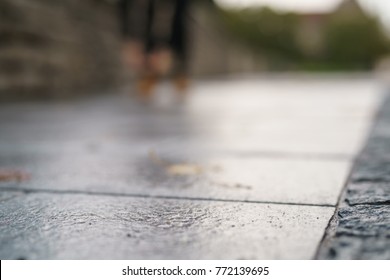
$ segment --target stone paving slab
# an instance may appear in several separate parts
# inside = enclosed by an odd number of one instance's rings
[[[25,170],[32,175],[29,180],[18,182],[0,182],[0,188],[35,190],[76,191],[154,196],[183,197],[206,199],[221,199],[285,203],[314,204],[332,206],[336,205],[337,199],[350,168],[349,161],[331,161],[311,159],[267,158],[241,158],[229,157],[205,158],[201,156],[192,158],[181,158],[176,156],[162,157],[156,154],[146,154],[139,157],[123,155],[113,155],[109,153],[96,154],[83,153],[79,151],[74,153],[37,155],[30,157],[25,153],[2,159],[11,167]]]
[[[223,202],[153,199],[82,195],[21,194],[0,203],[0,259],[168,259],[308,259],[313,257],[316,247],[329,219],[333,212],[333,208],[319,207],[272,205]]]
[[[331,154],[342,155],[346,158],[351,158],[360,147],[365,132],[368,126],[368,122],[357,119],[345,121],[338,119],[333,120],[299,119],[295,120],[288,117],[282,121],[266,118],[255,123],[243,122],[238,119],[229,123],[229,120],[216,122],[205,119],[196,119],[189,123],[168,118],[164,123],[158,114],[152,119],[139,121],[143,123],[144,127],[137,126],[129,115],[127,122],[111,118],[111,123],[104,123],[92,117],[88,122],[81,116],[82,121],[75,123],[67,123],[60,120],[54,121],[50,115],[45,116],[52,121],[47,125],[34,121],[1,124],[4,133],[0,139],[0,143],[9,152],[17,150],[25,146],[30,146],[40,150],[42,146],[56,150],[60,146],[65,148],[77,145],[94,146],[105,149],[115,147],[128,152],[141,149],[153,149],[171,152],[179,149],[183,151],[225,151],[291,153],[307,155],[314,154],[324,155]],[[251,117],[254,121],[258,118],[255,114]],[[176,118],[182,118],[179,113]],[[102,110],[107,110],[103,106]]]
[[[3,133],[0,138],[0,144],[4,145],[4,149],[10,151],[18,150],[27,145],[39,149],[43,147],[56,149],[76,144],[111,148],[115,145],[120,150],[155,149],[162,152],[176,150],[202,152],[224,151],[292,153],[307,155],[314,154],[340,154],[352,158],[360,147],[370,123],[370,117],[378,102],[378,90],[375,82],[365,81],[307,81],[284,81],[279,82],[263,80],[251,81],[238,81],[234,81],[196,83],[188,103],[178,107],[161,105],[146,107],[124,98],[111,98],[75,103],[44,104],[30,103],[20,106],[0,106],[0,120]]]

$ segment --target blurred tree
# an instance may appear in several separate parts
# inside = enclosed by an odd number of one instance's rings
[[[266,55],[269,65],[277,65],[289,69],[324,70],[346,70],[350,69],[363,70],[371,69],[380,58],[390,51],[389,42],[378,20],[366,14],[356,0],[344,0],[335,12],[322,14],[309,14],[279,13],[269,8],[251,8],[239,10],[222,10],[221,14],[225,23],[234,36],[258,52]]]
[[[260,50],[269,55],[280,56],[286,59],[293,59],[300,58],[301,54],[295,39],[295,34],[299,21],[299,17],[292,13],[280,14],[268,8],[262,8],[260,9],[228,10],[223,12],[223,16],[224,20],[233,33],[251,47]]]
[[[386,37],[382,31],[381,27],[377,20],[366,16],[352,17],[333,16],[325,27],[325,59],[327,61],[337,65],[340,67],[366,69],[371,69],[379,58],[389,52],[389,44]]]

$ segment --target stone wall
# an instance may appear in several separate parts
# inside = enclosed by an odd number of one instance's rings
[[[0,99],[14,99],[34,97],[57,97],[87,93],[94,89],[102,89],[117,84],[122,76],[122,66],[120,62],[120,40],[116,8],[113,1],[103,0],[0,0]]]

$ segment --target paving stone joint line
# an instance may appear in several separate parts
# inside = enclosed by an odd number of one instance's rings
[[[264,204],[281,205],[300,206],[323,207],[329,207],[334,208],[336,205],[328,204],[301,203],[287,202],[267,201],[245,200],[225,199],[209,198],[195,197],[175,196],[153,195],[140,194],[120,193],[98,192],[79,191],[73,190],[61,190],[39,189],[15,188],[0,187],[0,190],[4,191],[13,192],[22,192],[26,194],[33,193],[47,193],[54,194],[83,195],[100,196],[123,197],[135,197],[139,198],[162,199],[167,199],[199,201],[221,202],[240,203]]]

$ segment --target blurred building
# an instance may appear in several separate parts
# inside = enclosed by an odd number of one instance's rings
[[[301,23],[297,33],[297,40],[299,45],[301,49],[307,56],[314,57],[319,56],[324,50],[324,39],[322,31],[329,15],[325,13],[315,13],[311,14],[305,14],[301,15]]]
[[[345,19],[350,18],[363,17],[367,16],[365,12],[362,8],[357,0],[345,0],[333,11],[322,13],[316,13],[300,14],[301,21],[298,29],[297,36],[298,43],[301,49],[306,56],[311,57],[318,57],[323,53],[325,49],[325,45],[324,30],[327,24],[332,17],[341,17]]]

